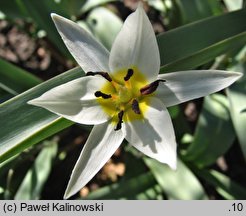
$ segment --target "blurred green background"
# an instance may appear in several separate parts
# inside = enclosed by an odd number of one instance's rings
[[[83,71],[77,66],[62,41],[50,17],[50,13],[54,12],[73,20],[91,33],[109,50],[126,17],[136,9],[138,0],[45,0],[41,1],[21,0],[1,0],[0,5],[0,146],[0,199],[62,199],[71,172],[92,127],[75,124],[43,109],[27,105],[27,101],[38,96],[55,86],[84,75]],[[203,98],[194,100],[169,109],[174,125],[177,138],[179,159],[177,171],[173,171],[167,166],[144,156],[126,143],[122,145],[98,174],[77,194],[72,198],[80,199],[246,199],[246,79],[244,75],[240,80],[225,90]],[[142,2],[156,33],[161,57],[161,73],[193,69],[221,69],[241,72],[245,74],[246,64],[246,0],[150,0]]]

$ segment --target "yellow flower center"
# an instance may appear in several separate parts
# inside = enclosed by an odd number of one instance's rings
[[[129,90],[127,87],[120,85],[119,84],[118,91],[118,102],[123,104],[127,103],[131,100],[133,95],[132,96],[132,92],[130,88]]]
[[[115,130],[121,129],[121,123],[129,121],[139,120],[143,119],[146,112],[149,106],[149,100],[150,96],[154,94],[160,82],[164,82],[167,80],[158,79],[148,84],[144,74],[139,71],[137,67],[133,66],[132,67],[119,70],[115,72],[112,76],[105,72],[89,72],[85,75],[100,75],[108,81],[100,90],[95,92],[98,102],[102,107],[102,108],[108,115],[112,117],[112,121],[116,126]]]
[[[147,85],[147,80],[143,74],[139,71],[137,67],[131,66],[133,67],[122,69],[110,76],[112,80],[105,83],[105,85],[98,91],[108,96],[100,97],[97,98],[97,99],[102,108],[106,113],[112,117],[114,125],[119,122],[119,114],[122,110],[122,122],[138,120],[144,118],[144,114],[147,110],[148,107],[149,95],[143,96],[140,91],[140,89]]]

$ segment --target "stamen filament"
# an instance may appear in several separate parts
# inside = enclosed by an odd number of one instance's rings
[[[100,75],[101,76],[110,82],[112,81],[112,79],[108,73],[106,72],[92,72],[90,71],[86,73],[86,76],[91,76]]]
[[[166,82],[166,80],[160,80],[162,79],[158,80],[157,80],[147,85],[140,89],[141,94],[143,95],[147,95],[152,93],[156,91],[157,87],[158,87],[160,82]]]
[[[110,94],[106,94],[101,92],[102,91],[96,91],[94,95],[96,96],[94,97],[102,97],[104,99],[108,99],[112,97]]]

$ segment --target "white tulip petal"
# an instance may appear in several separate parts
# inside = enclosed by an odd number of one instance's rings
[[[103,78],[95,76],[96,77],[83,77],[66,83],[56,87],[46,92],[39,97],[28,102],[30,104],[42,107],[48,110],[72,121],[83,124],[100,124],[108,120],[111,117],[106,113],[105,113],[100,105],[97,100],[94,94],[100,87],[104,85],[106,81]]]
[[[64,198],[68,198],[73,195],[77,192],[89,182],[110,158],[120,145],[124,139],[124,135],[122,130],[114,131],[114,125],[106,123],[100,125],[94,126],[86,143],[77,162],[73,171],[65,193]]]
[[[130,122],[125,122],[126,139],[129,143],[148,156],[157,160],[163,163],[167,163],[172,169],[176,169],[176,144],[174,131],[171,119],[167,110],[160,100],[153,97],[151,100],[149,107],[144,115],[145,116],[144,120],[137,120]]]
[[[87,32],[77,24],[67,19],[56,14],[52,13],[51,16],[55,24],[57,29],[63,40],[68,49],[71,53],[77,62],[82,68],[85,72],[92,71],[109,71],[108,65],[109,57],[109,52]]]
[[[183,71],[171,73],[164,74],[158,76],[158,79],[163,79],[167,81],[160,83],[157,89],[156,93],[156,97],[160,98],[166,107],[172,106],[187,101],[208,95],[209,94],[219,91],[227,87],[233,83],[243,75],[237,72],[232,72],[217,70],[193,70],[191,71]]]
[[[151,24],[141,4],[136,11],[130,15],[128,17],[124,23],[122,28],[115,40],[110,53],[109,64],[111,74],[123,68],[129,68],[132,66],[137,66],[140,71],[145,75],[149,82],[156,80],[160,67],[160,62],[159,51],[155,35]]]

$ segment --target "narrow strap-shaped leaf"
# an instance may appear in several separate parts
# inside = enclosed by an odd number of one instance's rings
[[[204,170],[206,169],[201,170],[196,168],[194,169],[193,169],[197,175],[203,179],[211,185],[214,186],[215,190],[223,197],[226,199],[239,199],[237,200],[245,199],[246,195],[246,189],[234,181],[232,180],[227,176],[217,171],[213,170]]]
[[[212,17],[189,24],[161,34],[157,36],[160,51],[161,59],[161,65],[165,65],[183,58],[192,54],[196,52],[228,38],[232,37],[245,31],[246,31],[246,26],[244,20],[246,20],[246,9],[240,10],[215,17]]]
[[[176,171],[169,169],[166,165],[162,164],[155,160],[145,157],[144,161],[151,171],[155,177],[155,178],[169,199],[180,199],[185,200],[204,199],[208,199],[208,198],[202,186],[196,177],[191,171],[183,162],[179,160],[178,162],[177,169]]]
[[[161,73],[173,71],[184,70],[188,70],[196,68],[196,67],[213,60],[214,59],[218,56],[222,54],[233,50],[238,47],[243,46],[246,42],[246,32],[244,32],[228,38],[213,44],[198,51],[191,54],[185,55],[181,58],[176,60],[161,67],[160,71]]]
[[[85,198],[88,199],[157,199],[157,197],[161,195],[161,190],[156,183],[155,179],[152,174],[153,173],[148,172],[143,174],[142,174],[124,181],[107,186],[101,188],[89,194],[89,196]]]
[[[229,103],[226,97],[218,94],[214,94],[206,97],[203,106],[203,108],[199,117],[194,136],[194,140],[188,149],[185,155],[185,159],[193,162],[200,166],[206,166],[210,165],[216,161],[218,157],[224,154],[231,146],[235,138],[235,134],[230,117],[229,108]]]
[[[80,77],[84,74],[80,68],[75,68],[54,78],[39,85],[23,93],[4,103],[0,105],[0,119],[1,117],[0,135],[1,139],[0,144],[0,162],[14,155],[28,147],[32,145],[37,143],[43,139],[73,124],[70,121],[63,119],[56,115],[43,109],[26,104],[30,100],[39,96],[48,90],[54,87],[63,83],[74,79]]]
[[[228,88],[227,91],[228,96],[230,104],[230,111],[233,123],[238,140],[245,158],[246,160],[246,135],[245,131],[246,127],[246,93],[245,95],[246,89],[246,66],[245,55],[246,47],[238,54],[239,60],[238,58],[238,63],[231,68],[230,69],[244,73],[244,76],[233,85]]]
[[[41,79],[38,78],[24,70],[0,58],[0,88],[2,88],[12,94],[16,95],[42,82]]]
[[[52,166],[52,162],[57,152],[57,143],[55,142],[48,142],[44,143],[46,145],[41,151],[38,155],[33,165],[29,170],[26,175],[17,192],[15,196],[15,199],[29,200],[32,199],[39,199],[41,195],[42,189],[51,171]]]

